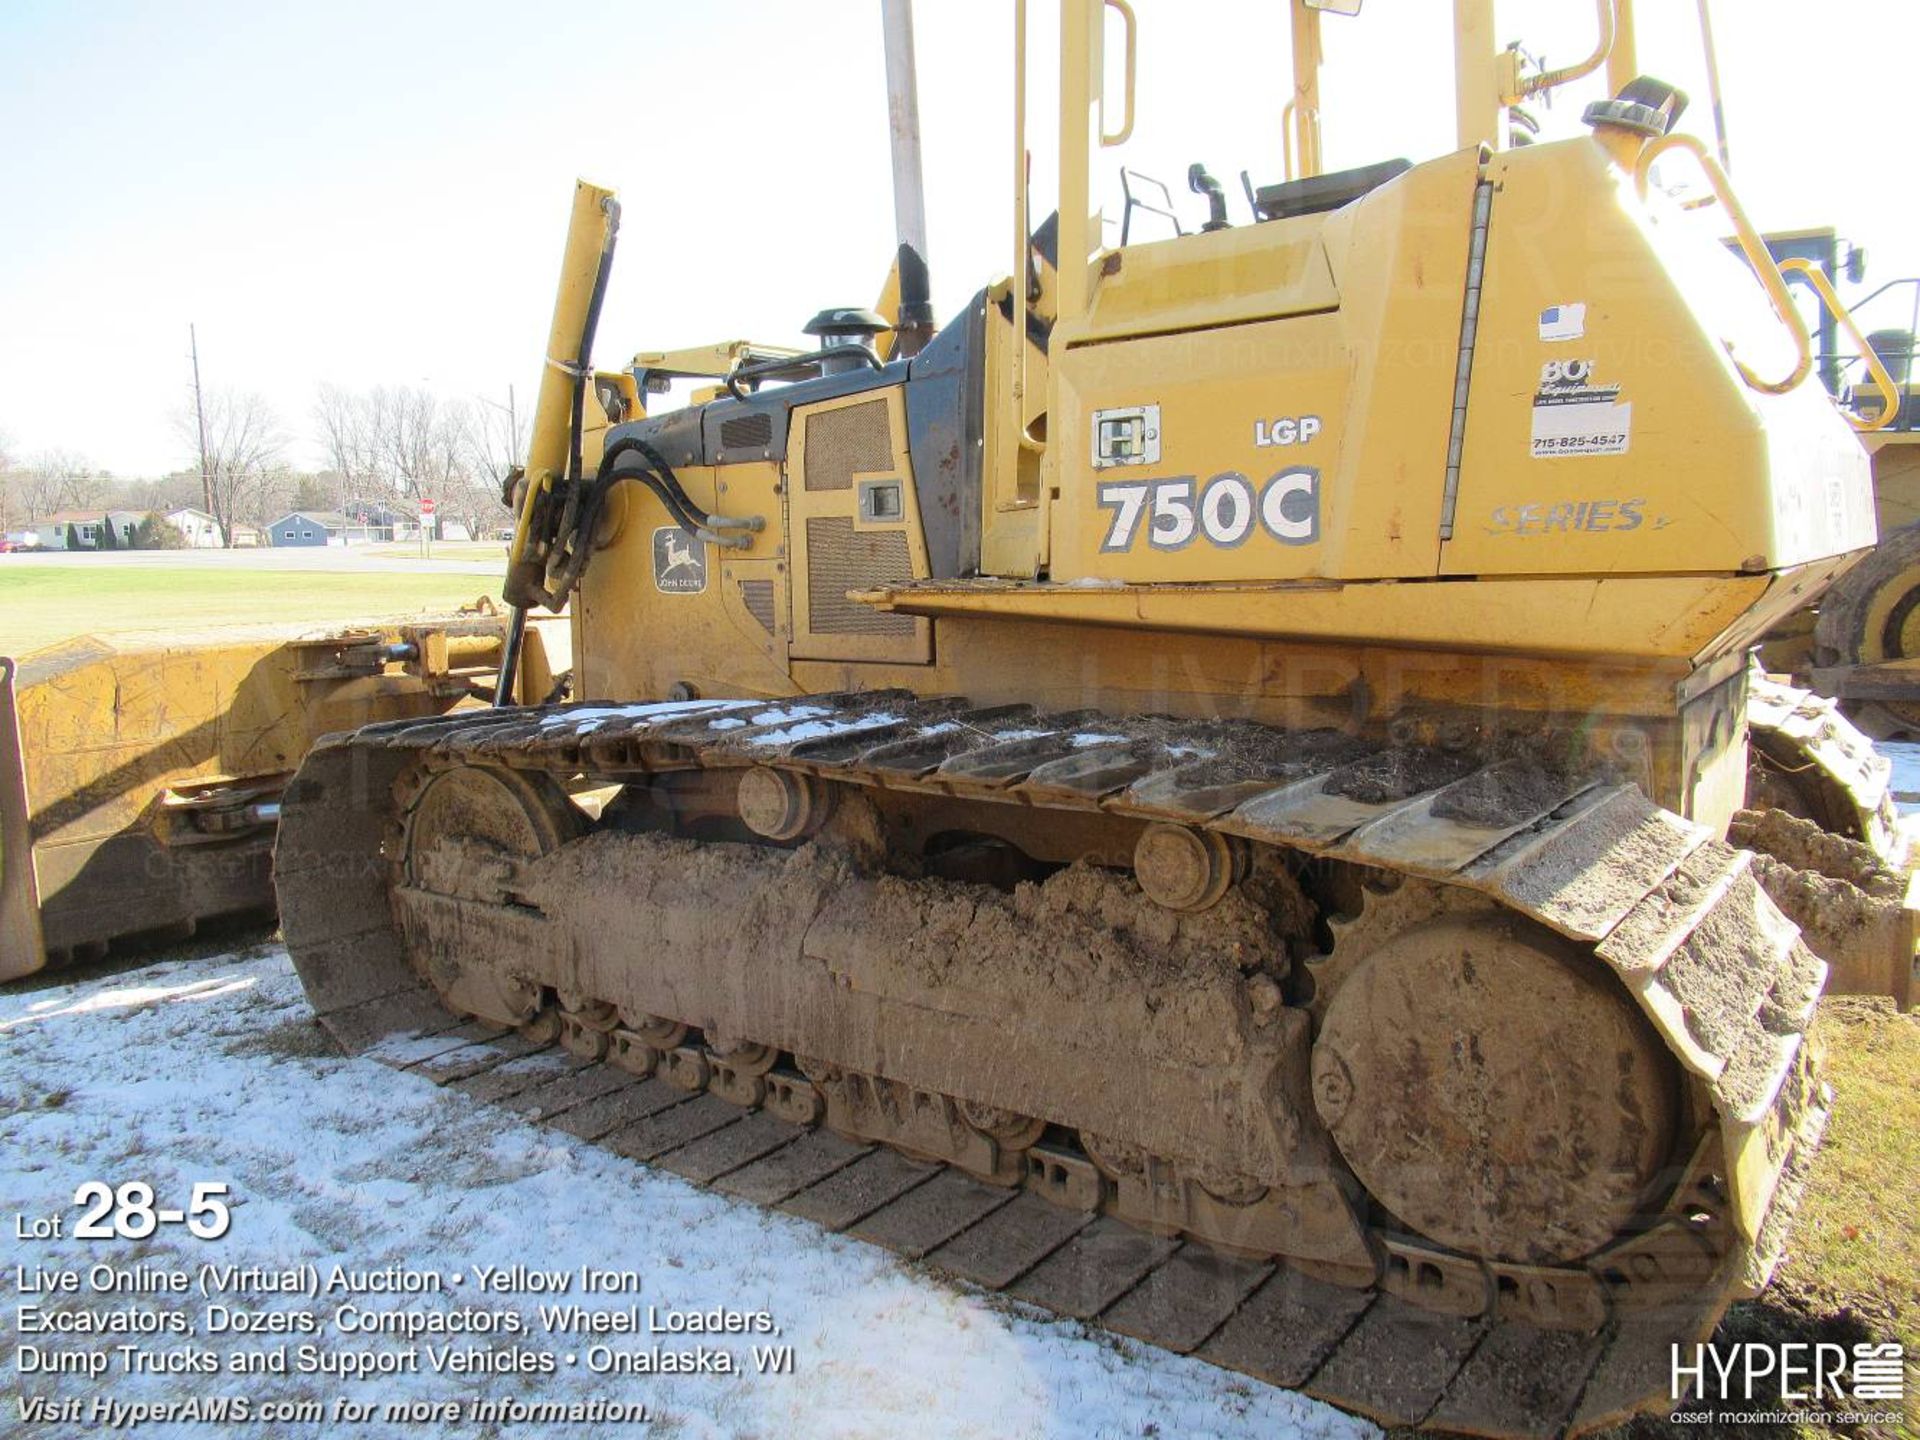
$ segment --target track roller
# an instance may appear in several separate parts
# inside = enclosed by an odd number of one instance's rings
[[[1245,867],[1241,849],[1228,835],[1158,822],[1147,827],[1136,843],[1133,860],[1136,877],[1147,896],[1166,909],[1188,912],[1201,912],[1220,902]]]
[[[754,767],[740,777],[737,802],[742,820],[751,831],[769,840],[784,842],[801,838],[819,827],[830,809],[830,797],[808,776],[766,767]]]

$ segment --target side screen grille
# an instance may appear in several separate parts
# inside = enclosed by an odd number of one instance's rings
[[[884,612],[846,598],[845,592],[912,579],[911,555],[905,531],[856,531],[850,517],[809,517],[806,522],[809,620],[813,633],[892,636],[913,634],[913,616]]]
[[[773,429],[771,417],[764,411],[728,419],[722,422],[719,429],[721,445],[726,449],[766,448],[771,445]]]
[[[744,580],[739,583],[743,603],[754,619],[771,635],[776,632],[776,616],[773,581],[769,580]]]
[[[813,416],[807,421],[805,453],[805,489],[810,492],[848,490],[855,473],[892,471],[894,464],[886,400],[880,399]]]

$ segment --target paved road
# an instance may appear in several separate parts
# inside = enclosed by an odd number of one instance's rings
[[[410,546],[280,547],[204,550],[75,552],[58,551],[18,552],[0,556],[0,567],[83,567],[122,566],[154,568],[366,573],[420,573],[500,576],[505,570],[504,547],[498,544],[443,542],[434,544],[432,558],[423,558]]]

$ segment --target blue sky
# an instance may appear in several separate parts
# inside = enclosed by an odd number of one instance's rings
[[[316,384],[426,383],[450,395],[529,393],[535,384],[570,183],[579,174],[621,189],[627,215],[597,359],[607,366],[640,349],[743,336],[786,341],[823,305],[871,303],[892,246],[877,0],[731,0],[725,7],[604,0],[558,6],[494,3],[144,4],[0,0],[0,427],[19,458],[58,445],[122,474],[156,474],[189,458],[169,419],[185,394],[187,324],[197,323],[207,383],[265,392],[294,439],[291,459],[318,463],[305,438]],[[1873,282],[1920,270],[1920,203],[1900,184],[1920,8],[1891,0],[1818,8],[1797,0],[1715,0],[1738,187],[1765,226],[1835,223],[1870,249]],[[1279,111],[1288,89],[1286,8],[1276,0],[1140,0],[1143,53],[1136,141],[1102,157],[1107,178],[1124,162],[1177,183],[1190,160],[1205,159],[1236,195],[1239,168],[1277,176]],[[1010,4],[1005,0],[916,0],[932,268],[942,315],[1009,263]],[[1327,20],[1328,164],[1439,154],[1452,146],[1448,12],[1442,0],[1371,0],[1359,21]],[[1641,0],[1641,66],[1695,89],[1688,129],[1708,127],[1691,0]],[[1560,63],[1584,47],[1593,19],[1585,0],[1503,0],[1501,33]],[[1592,86],[1567,92],[1548,117],[1554,133],[1571,133]],[[1037,43],[1054,23],[1048,0],[1031,0]]]

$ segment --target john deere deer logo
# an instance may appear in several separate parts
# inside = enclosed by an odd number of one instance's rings
[[[677,527],[665,527],[654,530],[652,538],[654,575],[657,589],[663,593],[678,594],[701,593],[706,587],[706,564],[703,545],[695,536]]]

